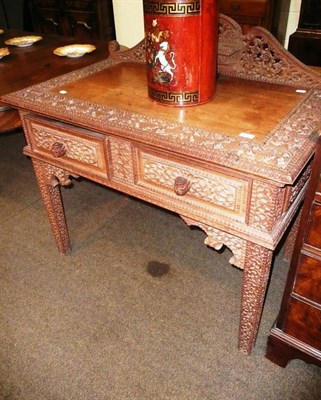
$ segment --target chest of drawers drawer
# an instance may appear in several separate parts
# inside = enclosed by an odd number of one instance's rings
[[[289,312],[286,323],[284,328],[284,332],[289,335],[306,344],[312,347],[317,351],[321,351],[320,333],[321,331],[321,310],[318,308],[305,303],[299,300],[292,299],[291,303],[289,307]]]
[[[219,0],[219,9],[220,13],[224,14],[229,16],[240,24],[242,29],[243,33],[247,33],[247,32],[251,27],[259,25],[269,29],[271,24],[271,18],[272,10],[274,2],[273,0]]]
[[[321,304],[321,260],[320,262],[321,257],[312,256],[307,254],[302,253],[300,256],[298,269],[293,291],[297,295],[298,295],[315,303]]]
[[[91,12],[95,10],[96,0],[65,0],[64,3],[66,10],[78,10],[91,11]]]
[[[267,12],[268,1],[245,1],[239,0],[241,1],[234,0],[230,1],[222,0],[220,3],[220,11],[224,14],[233,16],[264,17]]]
[[[65,36],[72,36],[82,40],[95,39],[100,39],[107,42],[115,38],[115,31],[113,11],[113,4],[111,0],[28,0],[29,11],[34,31],[41,33],[53,33]]]

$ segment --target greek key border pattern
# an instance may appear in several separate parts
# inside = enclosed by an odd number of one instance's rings
[[[197,104],[199,101],[199,93],[198,91],[192,92],[175,92],[177,93],[169,92],[165,92],[156,90],[149,87],[148,90],[149,96],[154,99],[160,102],[169,104],[174,105],[193,104]]]
[[[187,16],[192,15],[199,15],[201,11],[201,0],[188,0],[184,2],[176,3],[178,2],[170,2],[154,1],[144,0],[143,4],[144,8],[144,14],[155,14],[173,16],[179,15],[179,16],[183,15]]]

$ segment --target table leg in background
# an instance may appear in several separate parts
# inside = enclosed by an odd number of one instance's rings
[[[33,164],[36,177],[44,204],[56,242],[59,251],[64,254],[70,253],[71,249],[70,242],[60,190],[60,185],[68,185],[71,183],[69,178],[70,174],[63,170],[38,160],[33,159]]]

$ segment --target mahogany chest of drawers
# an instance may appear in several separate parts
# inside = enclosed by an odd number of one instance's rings
[[[273,6],[274,0],[219,0],[219,10],[221,13],[231,17],[241,25],[243,33],[247,33],[250,28],[254,26],[261,26],[270,29],[271,25]]]
[[[115,39],[115,32],[113,12],[112,0],[29,0],[28,4],[33,27],[36,32],[43,33],[52,33],[65,36],[73,36],[83,40],[90,39],[99,39],[108,41]]]
[[[280,311],[276,323],[269,334],[266,358],[285,368],[289,360],[297,358],[321,366],[321,174],[321,137],[319,137],[310,180],[300,222],[298,235],[296,241]]]

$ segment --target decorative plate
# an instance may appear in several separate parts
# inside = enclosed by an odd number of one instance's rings
[[[60,56],[65,56],[74,58],[76,57],[80,57],[87,53],[89,53],[95,50],[96,48],[95,46],[88,44],[73,44],[75,45],[70,45],[57,48],[54,50],[54,54]]]
[[[19,47],[27,47],[32,45],[36,42],[41,40],[42,38],[42,36],[23,36],[19,37],[16,37],[9,39],[5,41],[5,44],[9,45],[13,45]]]
[[[9,55],[10,53],[8,48],[6,47],[4,48],[0,48],[0,59],[5,56]]]

